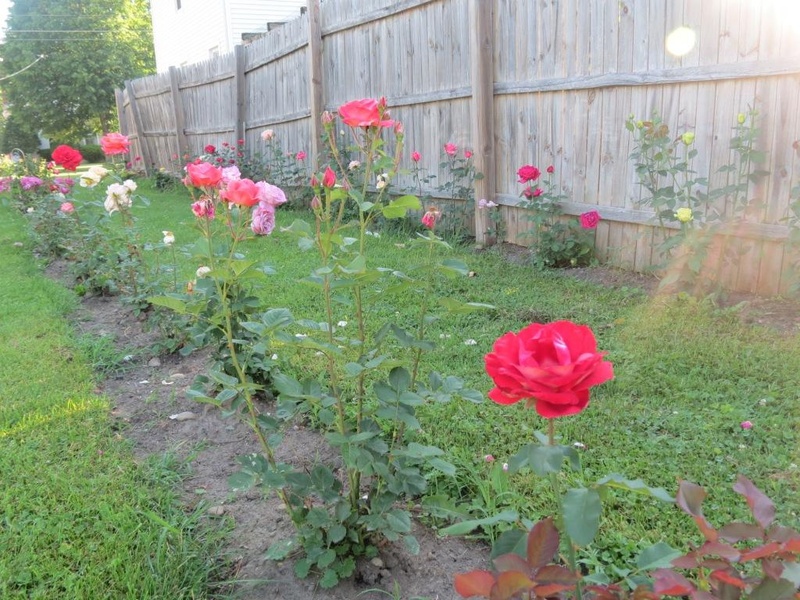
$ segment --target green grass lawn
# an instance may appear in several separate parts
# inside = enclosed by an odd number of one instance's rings
[[[690,479],[710,490],[705,512],[715,526],[746,515],[744,503],[730,490],[738,472],[749,477],[776,502],[781,522],[797,526],[800,449],[800,342],[797,336],[741,324],[736,313],[689,299],[651,299],[636,289],[609,289],[573,279],[561,273],[535,271],[530,266],[509,264],[497,251],[477,252],[458,246],[450,252],[467,263],[476,276],[441,282],[436,293],[464,301],[492,303],[497,309],[438,320],[430,334],[440,345],[425,357],[425,368],[459,376],[484,393],[492,386],[483,369],[483,357],[497,337],[531,323],[567,319],[591,326],[615,368],[615,379],[595,390],[589,407],[580,415],[559,419],[555,425],[563,443],[582,443],[583,475],[564,474],[564,483],[591,482],[612,472],[675,492],[679,479]],[[543,420],[521,406],[502,407],[487,400],[480,405],[462,401],[424,407],[421,416],[424,442],[443,447],[460,470],[455,478],[431,474],[431,492],[451,495],[481,514],[511,506],[533,520],[551,512],[553,503],[548,483],[528,473],[501,475],[492,484],[484,455],[492,454],[500,464],[547,426]],[[2,362],[13,365],[2,376],[13,382],[26,372],[11,411],[2,412],[3,445],[11,444],[22,462],[2,466],[21,482],[30,482],[31,461],[48,477],[55,477],[28,445],[52,446],[54,428],[69,419],[100,423],[97,434],[105,447],[120,447],[105,431],[105,405],[88,394],[90,374],[61,359],[62,349],[47,350],[16,352]],[[662,539],[680,548],[700,539],[692,523],[675,506],[618,492],[605,499],[602,531],[596,545],[584,553],[584,561],[604,571],[610,563],[622,564],[646,545]],[[316,265],[314,253],[301,253],[290,236],[279,229],[308,214],[281,207],[274,235],[245,241],[241,251],[278,271],[261,292],[265,308],[289,307],[297,318],[322,319],[322,304],[316,289],[301,282]],[[198,237],[185,189],[161,194],[142,181],[139,192],[151,199],[149,207],[135,207],[143,242],[158,244],[165,229],[174,232],[178,246],[193,244]],[[47,327],[49,331],[65,327],[61,316],[73,301],[65,292],[32,275],[33,265],[3,244],[2,249],[20,263],[18,277],[55,292],[32,304],[20,283],[11,283],[21,320],[32,321],[9,336],[2,352],[12,352],[14,336]],[[385,233],[368,241],[371,265],[402,270],[421,257],[405,245],[410,235]],[[417,299],[410,294],[383,298],[371,313],[374,328],[389,320],[405,325],[411,324]],[[59,446],[50,459],[76,461],[73,473],[111,460],[109,450],[99,455],[86,441],[71,453]],[[27,491],[29,503],[66,501],[75,512],[83,509],[67,490],[50,494],[48,486],[37,485]],[[314,372],[314,358],[277,348],[287,370]],[[179,253],[181,286],[199,267]],[[118,486],[140,476],[124,459],[125,466],[114,480]],[[47,332],[34,343],[65,344]],[[68,366],[70,375],[56,385],[51,377]],[[52,528],[56,554],[64,535]],[[752,421],[753,429],[742,430],[741,421]],[[32,404],[30,398],[43,398],[41,409]],[[54,325],[42,317],[52,313]],[[96,428],[82,426],[81,435]],[[64,426],[74,437],[77,428]],[[345,309],[336,318],[348,319]],[[20,223],[12,221],[15,236]]]
[[[777,502],[779,515],[786,524],[797,524],[800,451],[800,339],[795,335],[741,324],[736,312],[689,299],[648,297],[637,289],[610,289],[568,277],[568,273],[538,272],[528,266],[510,264],[495,251],[477,253],[463,246],[451,254],[465,261],[477,276],[443,281],[436,293],[465,301],[492,303],[497,309],[438,320],[430,334],[440,346],[425,357],[426,367],[465,378],[469,384],[485,392],[492,386],[483,369],[483,357],[498,336],[531,323],[567,319],[591,326],[615,368],[616,379],[594,391],[590,407],[578,416],[559,419],[556,427],[564,443],[583,443],[583,481],[592,482],[612,472],[675,492],[680,478],[704,485],[710,492],[707,510],[713,523],[745,516],[744,504],[730,488],[738,473],[744,473]],[[521,406],[503,407],[487,401],[479,405],[465,402],[428,406],[422,413],[426,442],[448,449],[451,459],[465,468],[455,480],[434,477],[431,489],[463,496],[465,501],[474,495],[476,470],[483,486],[489,477],[481,458],[488,453],[503,461],[531,439],[534,431],[546,428],[543,420]],[[263,292],[265,307],[289,307],[297,317],[322,318],[322,305],[315,289],[300,282],[315,266],[315,253],[301,253],[289,235],[276,230],[272,237],[250,240],[242,246],[247,255],[270,264],[278,272]],[[675,545],[684,543],[688,532],[696,540],[691,522],[675,507],[621,493],[607,500],[604,518],[606,534],[620,553],[662,538]],[[180,243],[192,244],[197,237],[185,190],[157,196],[143,186],[141,191],[152,198],[151,206],[138,211],[142,231],[149,241],[157,241],[165,228],[174,231]],[[549,486],[530,475],[511,475],[511,493],[498,501],[523,509],[532,519],[551,511]],[[410,236],[385,233],[368,241],[372,265],[402,270],[421,257],[403,246]],[[410,325],[417,299],[411,294],[380,302],[373,315],[376,328],[386,320]],[[279,209],[278,228],[309,215]],[[310,368],[308,358],[294,357],[294,368]],[[183,275],[189,278],[198,264],[183,265]],[[747,419],[755,425],[748,431],[739,425]]]
[[[220,570],[215,553],[221,535],[203,530],[199,513],[184,513],[173,488],[177,473],[166,456],[140,467],[133,460],[128,443],[110,428],[108,401],[94,393],[93,375],[86,356],[66,318],[77,301],[72,293],[43,277],[28,250],[12,245],[25,238],[24,218],[10,209],[0,207],[0,302],[3,312],[0,324],[0,540],[0,598],[137,598],[206,598],[209,584]]]

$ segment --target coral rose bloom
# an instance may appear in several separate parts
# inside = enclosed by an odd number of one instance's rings
[[[192,186],[197,187],[203,187],[212,188],[217,186],[222,179],[223,175],[222,169],[209,163],[201,162],[199,163],[190,163],[187,167],[188,179]]]
[[[366,99],[356,100],[346,103],[339,108],[339,113],[345,124],[354,127],[392,127],[395,121],[389,120],[382,120],[378,101],[367,97]]]
[[[103,153],[107,155],[115,155],[124,154],[129,151],[129,140],[127,136],[115,132],[104,135],[101,139],[100,143]]]
[[[528,407],[534,406],[538,414],[547,419],[580,413],[589,403],[589,388],[614,378],[612,363],[604,360],[604,353],[597,351],[596,340],[590,328],[567,321],[560,321],[544,325],[535,323],[523,329],[518,333],[510,332],[503,335],[494,344],[493,351],[485,356],[486,370],[496,387],[489,392],[490,399],[499,404],[512,404],[524,399]]]
[[[244,206],[249,207],[253,206],[259,202],[259,189],[253,181],[248,179],[235,180],[230,182],[225,190],[220,193],[220,197],[225,201]]]

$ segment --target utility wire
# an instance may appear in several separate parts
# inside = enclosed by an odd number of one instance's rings
[[[15,72],[0,78],[0,81],[3,81],[15,76],[29,69],[38,62],[46,57],[45,55],[39,55],[33,62],[19,70]]]

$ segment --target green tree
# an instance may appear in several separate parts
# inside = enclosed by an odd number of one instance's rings
[[[47,135],[60,141],[73,142],[91,132],[106,132],[116,127],[116,109],[114,89],[122,86],[125,80],[152,73],[154,69],[152,27],[147,0],[16,0],[9,12],[5,42],[0,46],[1,70],[6,79],[0,81],[8,109],[20,124],[25,123],[32,131],[41,130]],[[44,57],[31,66],[39,56]]]

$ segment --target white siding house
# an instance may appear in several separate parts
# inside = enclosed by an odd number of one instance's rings
[[[181,66],[205,60],[216,55],[232,52],[235,45],[242,44],[242,35],[268,31],[268,24],[281,23],[298,17],[302,8],[306,6],[307,0],[150,0],[150,8],[152,17],[156,65],[159,72],[167,71],[170,66]]]

